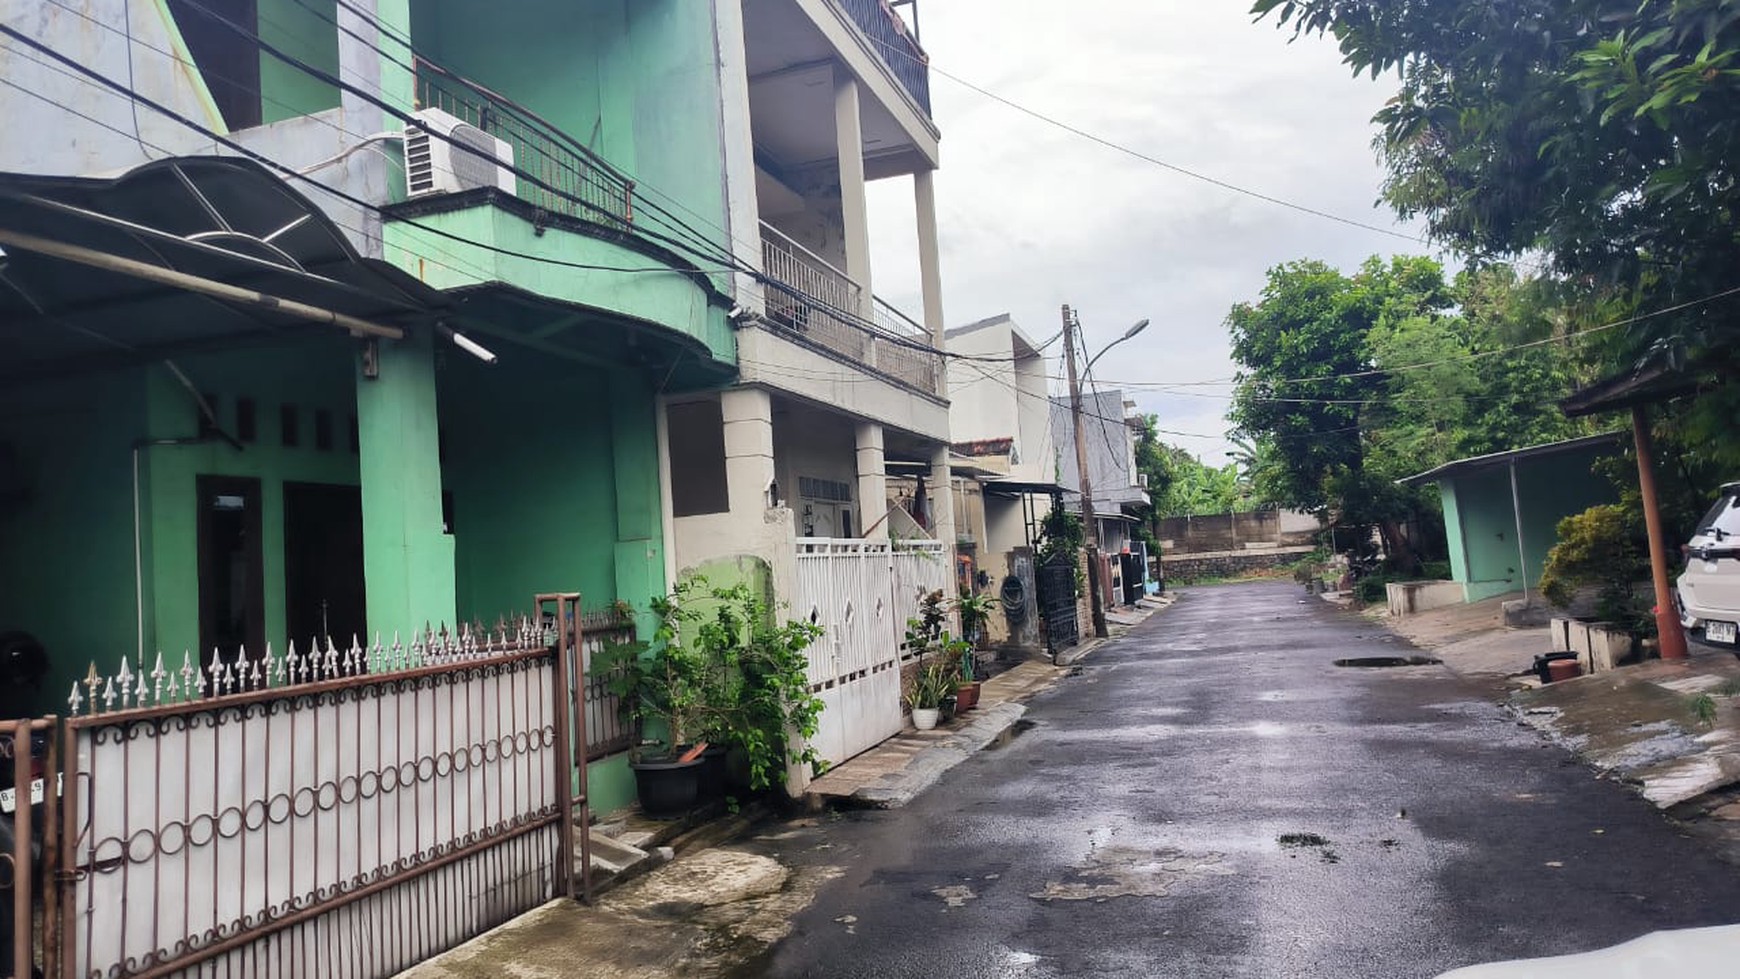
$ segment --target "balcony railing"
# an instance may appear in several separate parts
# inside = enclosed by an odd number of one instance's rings
[[[895,76],[923,109],[927,116],[931,113],[928,58],[904,22],[885,0],[836,0],[866,35],[877,52]]]
[[[422,60],[417,63],[416,95],[418,108],[437,108],[512,145],[515,170],[533,177],[517,176],[514,195],[543,210],[598,223],[630,223],[633,219],[633,182],[600,159],[561,135],[558,129],[532,112],[482,86]]]
[[[927,349],[932,341],[927,331],[881,299],[873,299],[871,326],[864,321],[861,287],[833,265],[765,222],[761,223],[764,271],[772,281],[765,290],[767,317],[774,326],[883,373],[916,390],[939,396],[942,373],[939,354]]]
[[[874,298],[874,320],[880,332],[889,338],[877,343],[876,365],[879,369],[900,379],[915,388],[934,394],[941,394],[939,382],[942,376],[939,354],[933,352],[931,335],[921,326],[881,299]]]
[[[869,340],[868,333],[845,317],[861,313],[861,287],[822,258],[765,222],[761,223],[764,271],[775,283],[765,289],[767,316],[774,324],[858,362],[864,362]]]

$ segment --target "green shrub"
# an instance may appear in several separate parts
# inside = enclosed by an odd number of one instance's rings
[[[1635,635],[1649,635],[1655,624],[1646,604],[1635,595],[1632,585],[1650,575],[1644,531],[1627,511],[1619,505],[1599,505],[1561,520],[1557,529],[1558,541],[1549,552],[1540,582],[1541,593],[1556,606],[1567,608],[1583,586],[1597,587],[1596,613],[1600,619],[1618,624]]]
[[[1388,578],[1381,575],[1373,575],[1361,579],[1356,586],[1356,593],[1361,602],[1371,604],[1387,602],[1387,588]]]

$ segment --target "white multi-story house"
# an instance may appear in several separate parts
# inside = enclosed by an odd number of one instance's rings
[[[922,544],[890,539],[889,471],[924,473],[929,486],[947,486],[950,442],[933,174],[938,164],[938,130],[930,115],[927,57],[898,13],[882,0],[743,0],[741,6],[718,4],[730,238],[739,260],[765,274],[736,276],[738,383],[724,391],[669,397],[662,408],[670,574],[756,582],[795,614],[828,626],[830,654],[816,657],[810,679],[827,704],[816,746],[829,761],[843,760],[900,730],[898,641],[921,589],[950,588],[953,507],[932,505],[937,540]],[[912,318],[875,297],[866,184],[872,180],[908,180],[913,188],[923,309]],[[896,514],[899,539],[913,524]],[[876,218],[912,221],[912,213]]]
[[[1048,390],[1052,367],[1039,344],[1005,313],[948,330],[948,350],[956,356],[949,363],[950,418],[953,434],[961,517],[957,522],[959,547],[972,556],[981,590],[992,590],[1009,606],[991,620],[991,639],[1038,645],[1039,637],[1033,557],[1040,521],[1059,489]]]

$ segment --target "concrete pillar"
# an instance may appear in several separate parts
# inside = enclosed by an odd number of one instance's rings
[[[775,478],[771,397],[767,391],[755,388],[739,387],[721,392],[721,403],[729,511],[741,519],[760,516],[769,504],[768,491]],[[789,495],[795,488],[780,487],[780,495]]]
[[[756,186],[744,25],[740,2],[712,3],[717,43],[721,88],[721,120],[724,167],[722,175],[730,249],[740,262],[759,268],[764,263],[760,248],[759,206]],[[749,309],[763,309],[763,289],[759,281],[745,272],[733,273],[734,296],[738,304]]]
[[[637,626],[641,639],[650,638],[656,623],[646,609],[648,599],[666,593],[662,502],[654,394],[645,376],[619,369],[611,373],[609,382],[612,467],[615,487],[615,542],[614,549],[615,595],[609,598],[629,601],[637,610]],[[551,588],[567,588],[567,584],[551,583]]]
[[[945,553],[952,567],[954,549],[958,536],[955,520],[955,506],[953,480],[950,468],[950,450],[948,445],[941,445],[932,450],[930,473],[927,480],[932,510],[932,519],[935,536],[945,545]]]
[[[934,187],[934,170],[921,170],[913,175],[924,326],[931,333],[933,345],[940,349],[944,346],[945,321],[940,273],[939,240]]]
[[[840,182],[841,208],[846,262],[844,271],[861,289],[861,313],[867,317],[871,314],[872,290],[869,239],[859,92],[857,80],[842,67],[836,66],[834,78],[834,111]]]
[[[883,429],[880,424],[865,422],[856,425],[856,464],[860,515],[860,536],[869,539],[886,540],[888,536],[886,517],[888,512]]]
[[[380,341],[378,378],[365,379],[358,368],[357,407],[368,630],[389,639],[396,630],[408,639],[410,631],[428,624],[455,623],[456,593],[453,537],[444,534],[433,345],[428,331],[417,330],[401,341]]]

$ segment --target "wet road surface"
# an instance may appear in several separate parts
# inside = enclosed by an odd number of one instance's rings
[[[1624,787],[1604,781],[1489,703],[1478,689],[1438,666],[1357,670],[1331,665],[1338,657],[1411,655],[1414,651],[1362,619],[1301,595],[1294,584],[1197,587],[1030,705],[1032,727],[1005,747],[978,754],[903,811],[846,813],[761,842],[788,862],[844,868],[797,920],[792,934],[744,975],[854,977],[1424,977],[1472,963],[1602,948],[1655,929],[1740,922],[1740,870],[1716,860]]]

